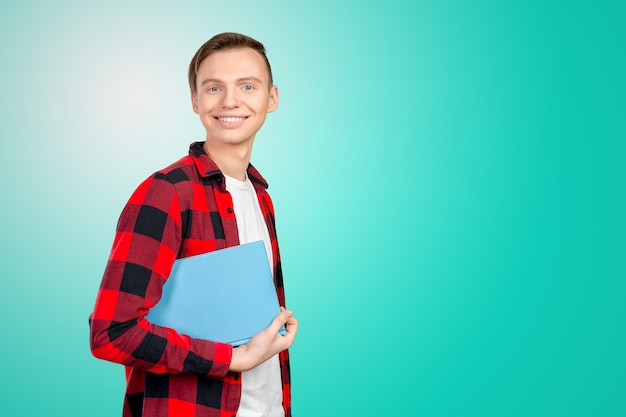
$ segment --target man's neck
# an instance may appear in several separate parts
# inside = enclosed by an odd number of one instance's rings
[[[225,145],[207,140],[204,144],[203,149],[216,164],[223,173],[228,176],[245,182],[247,169],[249,164],[252,148],[252,144],[243,144],[235,146]]]

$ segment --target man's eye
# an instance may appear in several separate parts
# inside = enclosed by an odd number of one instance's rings
[[[254,89],[255,88],[251,85],[244,85],[243,87],[244,91],[250,91]]]
[[[208,91],[211,92],[217,92],[219,91],[219,87],[213,86],[214,87],[209,87]]]

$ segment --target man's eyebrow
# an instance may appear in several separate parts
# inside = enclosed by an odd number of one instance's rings
[[[236,82],[238,83],[247,82],[251,82],[255,83],[262,84],[262,80],[258,78],[253,76],[248,76],[250,77],[245,77],[237,79]],[[206,84],[212,83],[219,84],[224,83],[224,81],[217,79],[211,78],[207,78],[209,79],[205,79],[201,82],[200,86],[204,86]]]
[[[262,81],[262,80],[256,77],[252,76],[248,77],[241,78],[237,80],[239,83],[244,82],[252,82],[260,84],[264,83]]]
[[[201,82],[200,86],[204,86],[205,84],[212,83],[220,83],[221,81],[217,79],[213,79],[209,78],[210,79],[205,79]]]

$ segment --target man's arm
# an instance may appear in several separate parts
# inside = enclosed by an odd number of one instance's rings
[[[178,333],[174,330],[153,324],[144,318],[161,297],[162,287],[170,273],[182,241],[182,228],[178,195],[174,185],[164,175],[152,177],[142,183],[131,197],[120,217],[113,246],[104,274],[93,312],[90,318],[90,340],[92,353],[99,358],[157,373],[177,373],[184,372],[221,378],[228,372],[233,350],[231,345],[193,338]]]

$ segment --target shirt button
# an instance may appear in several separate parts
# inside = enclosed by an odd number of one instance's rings
[[[240,374],[235,374],[234,377],[235,380],[239,380],[240,378]]]
[[[233,212],[233,209],[229,207],[228,209],[227,207],[227,211],[229,214]]]

